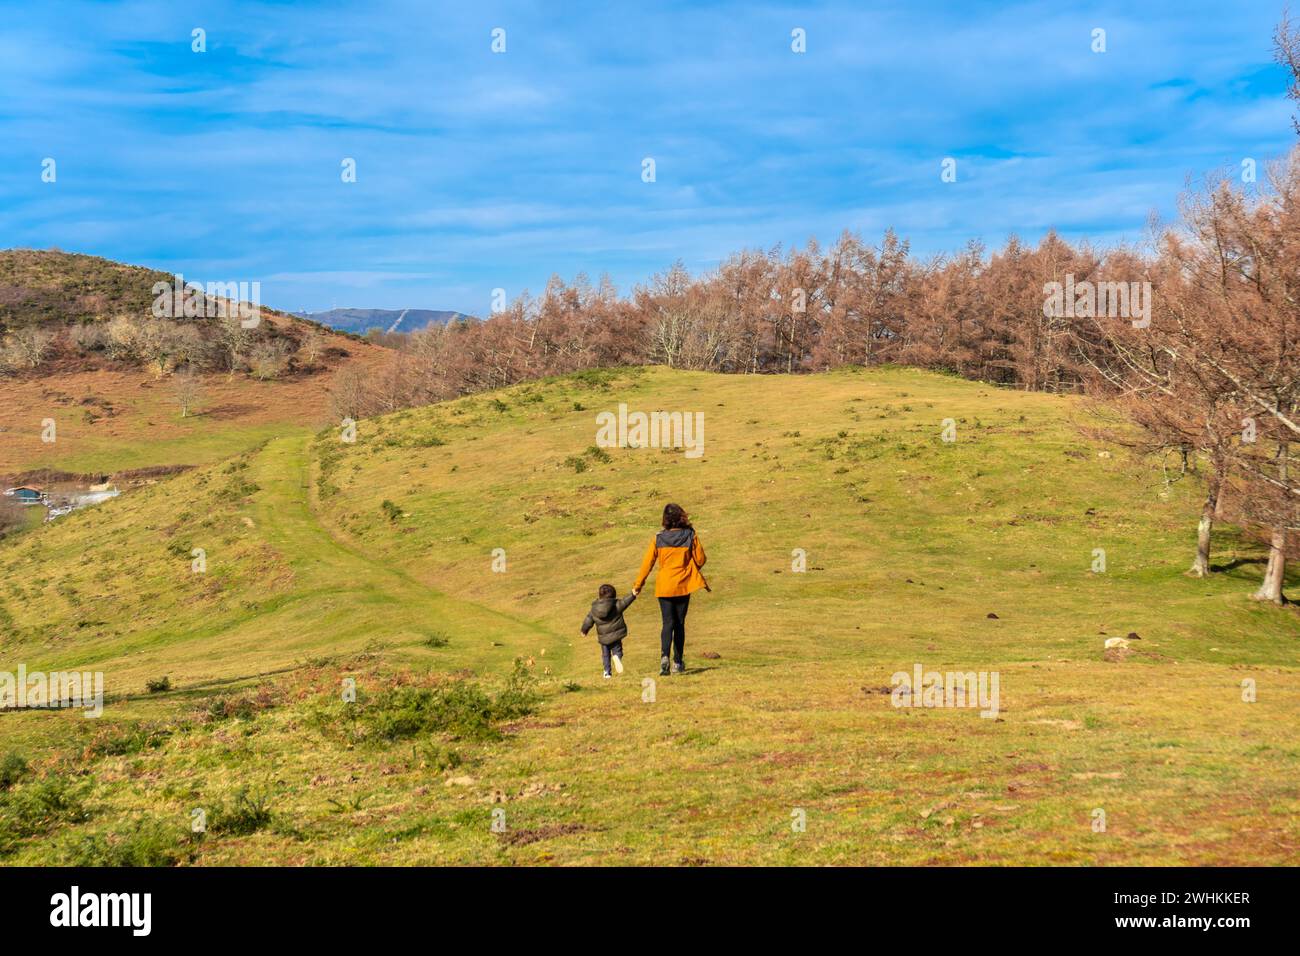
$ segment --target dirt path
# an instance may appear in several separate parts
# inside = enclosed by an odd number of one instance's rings
[[[331,532],[311,509],[308,442],[296,437],[270,442],[249,469],[260,490],[255,498],[254,521],[260,534],[290,562],[295,574],[294,605],[312,611],[316,627],[326,626],[336,643],[356,639],[362,642],[417,646],[432,633],[447,636],[451,645],[438,651],[454,667],[493,668],[508,666],[516,655],[536,655],[544,646],[558,665],[567,655],[567,648],[543,627],[431,589],[413,579],[402,568],[372,559],[352,543]]]

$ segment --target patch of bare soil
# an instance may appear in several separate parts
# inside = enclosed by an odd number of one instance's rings
[[[581,824],[570,823],[568,824],[556,824],[530,829],[520,829],[508,830],[498,834],[500,842],[509,846],[521,846],[574,833],[585,831],[589,828]]]

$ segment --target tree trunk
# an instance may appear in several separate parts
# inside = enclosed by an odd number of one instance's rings
[[[1220,471],[1216,468],[1211,477],[1198,526],[1196,558],[1188,573],[1197,577],[1206,577],[1210,572],[1210,559],[1211,537],[1214,519],[1216,515],[1222,480]]]
[[[1275,528],[1272,532],[1269,558],[1263,581],[1259,589],[1253,596],[1255,600],[1270,601],[1280,605],[1286,603],[1282,591],[1286,560],[1285,555],[1287,536],[1285,528]]]

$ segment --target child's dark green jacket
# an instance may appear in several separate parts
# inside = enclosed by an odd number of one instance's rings
[[[633,593],[619,599],[609,598],[599,598],[594,602],[581,627],[582,634],[587,634],[591,628],[595,626],[599,642],[603,645],[612,645],[624,639],[629,631],[623,617],[623,612],[636,599]]]

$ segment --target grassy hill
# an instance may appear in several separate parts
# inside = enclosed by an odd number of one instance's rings
[[[56,711],[0,713],[0,750],[27,760],[0,799],[0,861],[259,863],[900,863],[1232,864],[1293,862],[1300,837],[1295,728],[1300,709],[1300,617],[1247,599],[1263,555],[1252,542],[1216,535],[1216,576],[1186,579],[1196,507],[1194,481],[1163,488],[1158,469],[1080,439],[1074,402],[896,368],[798,377],[719,376],[648,369],[584,373],[362,422],[354,445],[330,431],[272,437],[256,448],[0,544],[0,650],[8,668],[103,670],[110,700],[99,721]],[[629,611],[628,674],[602,682],[597,645],[577,628],[600,582],[627,590],[665,500],[686,505],[708,550],[712,593],[696,595],[688,620],[687,675],[658,678],[658,612],[649,590]],[[707,449],[700,460],[653,448],[594,450],[595,415],[622,402],[637,410],[704,411]],[[1002,707],[996,721],[971,710],[891,707],[890,676],[920,663],[927,669],[999,672]],[[1139,634],[1126,661],[1103,660],[1105,637]],[[203,839],[187,834],[195,807],[209,816]],[[1242,679],[1257,682],[1258,702],[1242,702]],[[793,550],[807,551],[807,572],[792,573]],[[356,680],[357,703],[340,700],[344,680]],[[957,441],[940,441],[941,421],[952,418]],[[1093,574],[1094,549],[1105,549],[1107,571]],[[192,573],[194,548],[206,554],[206,572]],[[495,548],[505,549],[506,571],[492,571]]]

